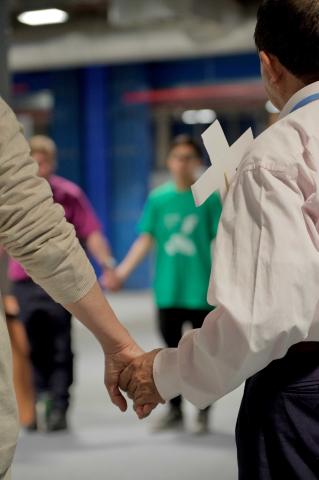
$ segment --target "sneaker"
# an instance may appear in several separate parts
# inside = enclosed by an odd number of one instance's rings
[[[193,432],[198,435],[203,435],[209,433],[209,410],[203,410],[199,411],[197,416]]]
[[[183,428],[183,415],[181,409],[177,408],[170,408],[168,412],[161,417],[154,425],[152,428],[152,431],[157,432],[162,431],[179,429]]]
[[[36,414],[36,418],[34,426],[37,431],[42,432],[46,432],[48,429],[48,420],[51,410],[52,406],[52,402],[49,393],[43,393],[37,399],[35,408]]]
[[[63,410],[53,409],[50,414],[48,420],[47,431],[50,432],[64,431],[68,429],[66,412]]]

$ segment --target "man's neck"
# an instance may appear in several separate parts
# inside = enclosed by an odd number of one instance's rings
[[[282,110],[287,103],[295,94],[306,86],[306,84],[302,81],[293,76],[287,80],[286,84],[282,89],[282,91],[280,95],[280,110]]]

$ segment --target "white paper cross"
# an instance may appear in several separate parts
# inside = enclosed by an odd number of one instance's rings
[[[195,200],[196,206],[202,205],[214,191],[220,191],[222,199],[228,189],[229,184],[235,175],[238,167],[244,155],[248,148],[254,140],[253,134],[250,127],[231,147],[228,143],[222,128],[218,120],[216,120],[202,135],[204,144],[212,164],[192,187],[193,195]]]

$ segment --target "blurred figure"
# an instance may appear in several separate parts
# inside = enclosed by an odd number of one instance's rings
[[[9,294],[10,290],[10,282],[7,276],[8,256],[2,248],[0,250],[0,287],[3,298],[3,305],[11,344],[13,360],[13,371],[14,387],[18,405],[20,425],[27,427],[33,423],[35,419],[35,410],[34,393],[32,377],[32,370],[30,360],[30,352],[29,345],[24,326],[18,319],[19,309],[16,298]]]
[[[216,235],[218,223],[222,208],[220,196],[216,193],[201,208],[196,208],[190,187],[196,181],[196,173],[202,162],[202,153],[200,148],[192,138],[182,134],[174,140],[168,153],[167,164],[172,180],[156,189],[149,195],[139,226],[140,235],[122,262],[115,271],[113,276],[109,276],[107,286],[114,291],[120,288],[132,272],[150,251],[155,247],[156,259],[154,288],[156,305],[158,309],[158,324],[161,335],[168,347],[177,347],[183,333],[183,326],[189,322],[193,328],[201,328],[204,319],[211,309],[206,299],[211,267],[211,245]],[[181,396],[171,400],[169,410],[154,428],[157,430],[181,427],[183,423],[182,401]],[[198,413],[195,430],[198,434],[208,432],[209,418],[209,407]]]
[[[105,372],[104,383],[112,402],[122,411],[127,410],[127,403],[119,388],[120,374],[134,359],[140,357],[143,352],[118,320],[102,292],[96,278],[94,270],[76,236],[74,227],[66,221],[63,208],[53,201],[52,191],[48,182],[38,176],[38,168],[36,163],[30,156],[30,149],[22,133],[21,127],[12,111],[4,101],[0,98],[0,193],[0,244],[8,254],[19,261],[34,280],[57,302],[62,305],[94,335],[101,347]],[[19,433],[17,412],[12,379],[11,352],[3,308],[0,303],[0,472],[0,480],[8,480],[12,477],[10,472]],[[61,367],[62,353],[57,359]],[[47,318],[43,317],[43,323],[47,323]],[[46,304],[43,300],[41,306]]]
[[[69,390],[73,382],[73,355],[71,343],[71,314],[60,305],[51,299],[45,291],[31,280],[21,265],[14,260],[10,260],[9,267],[9,276],[13,284],[13,293],[17,300],[20,312],[19,317],[25,326],[30,346],[30,352],[37,398],[36,406],[37,420],[30,428],[51,431],[63,430],[67,428],[67,412],[69,405],[70,394]],[[113,260],[110,248],[107,241],[101,232],[101,226],[91,206],[81,189],[73,183],[54,174],[56,167],[56,146],[52,140],[44,136],[34,136],[30,142],[32,156],[39,164],[39,176],[45,178],[50,184],[53,194],[54,201],[64,207],[66,218],[74,226],[79,239],[103,269],[103,279],[107,270],[113,266]]]
[[[28,428],[35,423],[35,397],[33,383],[32,368],[30,360],[30,347],[25,329],[19,318],[19,309],[18,304],[14,296],[10,295],[5,295],[3,299],[4,308],[11,345],[13,357],[13,371],[14,387],[18,405],[20,424],[24,427]]]

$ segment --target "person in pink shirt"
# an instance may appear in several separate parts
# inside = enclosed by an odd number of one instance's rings
[[[73,382],[73,355],[71,341],[71,314],[60,305],[53,301],[43,289],[33,282],[19,263],[11,258],[8,269],[9,277],[13,284],[13,292],[18,302],[20,310],[20,319],[25,326],[30,346],[31,356],[37,400],[37,422],[30,428],[50,431],[63,430],[67,428],[67,411],[69,406],[70,394],[69,390]],[[103,236],[100,223],[93,209],[83,191],[75,184],[55,174],[57,153],[55,144],[50,138],[38,135],[32,138],[30,142],[32,156],[39,164],[38,174],[49,182],[52,190],[54,201],[64,208],[67,221],[73,225],[80,241],[102,268],[102,283],[106,271],[112,268],[114,262],[107,239]]]

